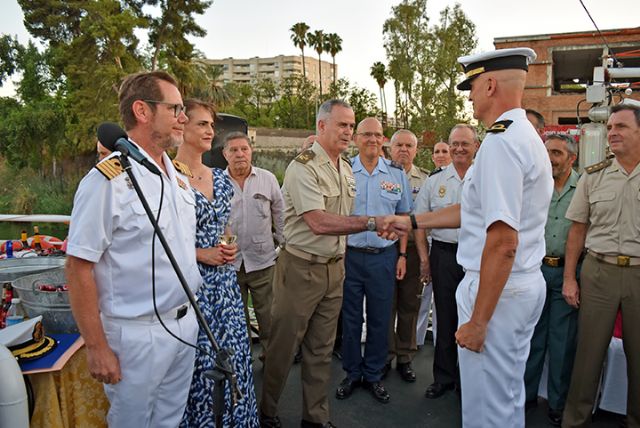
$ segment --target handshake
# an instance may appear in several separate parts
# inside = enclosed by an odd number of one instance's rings
[[[380,216],[376,217],[376,227],[378,236],[385,239],[391,240],[395,240],[402,236],[406,235],[411,229],[411,221],[409,216],[391,215],[386,216]]]

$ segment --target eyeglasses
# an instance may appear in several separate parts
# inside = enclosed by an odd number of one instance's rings
[[[378,140],[382,139],[384,136],[383,134],[375,132],[363,132],[356,135],[360,135],[366,137],[364,138],[369,138],[373,137]]]
[[[186,106],[179,104],[171,103],[163,101],[149,100],[145,99],[141,101],[143,101],[147,103],[158,104],[162,104],[167,105],[173,108],[175,118],[178,118],[181,113],[184,113],[186,116]]]
[[[448,145],[452,148],[456,148],[460,147],[464,148],[468,148],[470,147],[472,143],[466,142],[453,142]]]

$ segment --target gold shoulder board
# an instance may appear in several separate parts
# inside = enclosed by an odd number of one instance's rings
[[[612,163],[612,159],[607,159],[601,162],[585,167],[585,170],[587,174],[591,174],[595,172],[599,171],[611,165]]]
[[[124,170],[121,164],[119,157],[115,156],[105,160],[95,165],[95,168],[105,176],[109,180],[111,180],[124,172]]]
[[[506,120],[502,121],[496,122],[487,130],[487,132],[492,133],[499,133],[507,131],[505,130],[514,122],[511,120]]]
[[[176,160],[173,160],[172,162],[176,170],[182,174],[188,177],[193,178],[193,175],[189,167],[185,164]]]
[[[431,172],[427,169],[420,167],[418,167],[419,171],[420,171],[428,176],[430,173]]]
[[[350,159],[346,156],[342,155],[341,157],[343,161],[344,161],[350,166],[352,166],[352,163]]]
[[[305,164],[311,160],[316,156],[315,152],[309,149],[308,149],[299,154],[295,159],[298,162]]]

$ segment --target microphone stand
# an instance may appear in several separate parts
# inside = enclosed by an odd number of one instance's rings
[[[120,161],[130,180],[142,204],[146,214],[153,227],[187,297],[195,312],[199,325],[204,331],[216,355],[214,368],[204,372],[204,376],[214,380],[213,399],[213,410],[217,427],[222,427],[222,419],[224,412],[224,391],[226,382],[230,382],[232,397],[232,409],[238,400],[242,398],[242,394],[237,385],[237,377],[230,359],[233,354],[233,349],[221,349],[215,339],[212,332],[203,315],[191,290],[188,285],[174,256],[152,212],[135,176],[132,171],[127,148],[118,148],[121,152]]]

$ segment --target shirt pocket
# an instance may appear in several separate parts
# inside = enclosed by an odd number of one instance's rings
[[[324,197],[325,209],[327,212],[334,213],[339,213],[340,188],[334,186],[321,186],[320,189]]]
[[[384,212],[376,213],[374,214],[393,214],[401,199],[402,195],[400,192],[396,193],[381,189],[380,192],[380,200],[382,205],[388,210]]]
[[[255,211],[260,217],[265,218],[269,217],[271,212],[271,199],[267,196],[263,194],[259,193],[255,193],[253,196],[253,207]]]
[[[596,191],[589,195],[590,215],[590,223],[605,223],[616,218],[618,213],[615,207],[617,203],[617,196],[616,192],[610,191]]]

